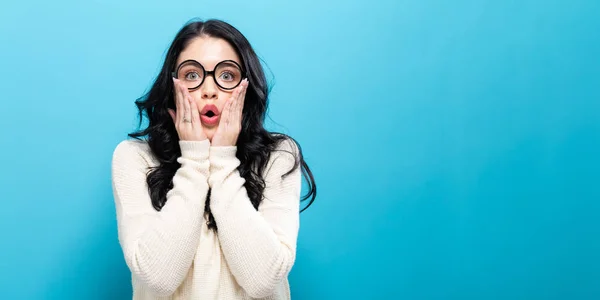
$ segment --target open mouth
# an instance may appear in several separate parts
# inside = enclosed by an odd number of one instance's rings
[[[219,111],[217,107],[216,106],[212,104],[207,104],[209,105],[204,106],[201,112],[201,121],[202,121],[204,125],[210,126],[214,126],[218,124],[219,120]]]

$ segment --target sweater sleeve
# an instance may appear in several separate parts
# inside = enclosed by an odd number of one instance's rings
[[[199,241],[206,196],[208,189],[209,161],[208,162],[209,141],[180,141],[182,155],[177,159],[181,166],[176,172],[173,178],[173,187],[166,195],[167,201],[159,212],[153,208],[146,181],[149,164],[141,153],[142,148],[130,141],[121,142],[114,150],[112,164],[112,182],[118,228],[118,235],[126,263],[133,275],[157,295],[166,296],[174,293],[185,278],[191,266]]]
[[[252,298],[261,298],[270,295],[281,281],[286,278],[295,261],[296,245],[299,226],[300,192],[301,186],[300,167],[284,178],[281,177],[293,167],[295,159],[291,152],[296,150],[289,141],[282,143],[283,147],[273,153],[265,172],[265,184],[264,197],[257,211],[251,203],[244,185],[245,181],[236,169],[240,163],[236,156],[236,147],[212,147],[210,151],[211,174],[209,180],[211,188],[211,210],[217,223],[219,239],[224,256],[237,282]]]

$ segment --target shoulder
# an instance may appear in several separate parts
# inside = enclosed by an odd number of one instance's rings
[[[274,148],[274,150],[272,154],[282,153],[286,153],[290,155],[296,156],[300,154],[300,148],[297,142],[291,137],[286,135],[278,134],[274,134],[274,136],[276,136],[278,140]]]
[[[129,165],[133,164],[149,166],[151,164],[152,158],[151,152],[149,146],[146,141],[134,139],[126,139],[119,142],[113,150],[112,159],[113,166],[117,166],[125,164]]]
[[[294,139],[286,135],[278,134],[277,141],[273,150],[270,154],[265,174],[286,174],[296,169],[302,159],[300,147]]]
[[[119,142],[114,149],[113,153],[113,157],[119,157],[135,155],[140,155],[144,153],[149,151],[149,147],[147,142],[141,140],[131,139],[126,139]]]

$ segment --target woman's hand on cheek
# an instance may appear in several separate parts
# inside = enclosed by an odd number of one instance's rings
[[[235,146],[241,130],[242,114],[246,92],[248,85],[247,79],[244,79],[238,88],[233,92],[231,97],[226,101],[218,127],[212,139],[211,144],[213,146]]]
[[[208,138],[205,133],[200,119],[198,107],[192,97],[189,93],[186,87],[181,84],[178,79],[173,79],[174,85],[176,110],[169,109],[168,111],[174,123],[180,140],[187,141],[202,141]]]

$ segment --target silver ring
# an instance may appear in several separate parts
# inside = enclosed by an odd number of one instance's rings
[[[183,118],[183,122],[191,123],[191,120],[190,120],[185,117]]]

